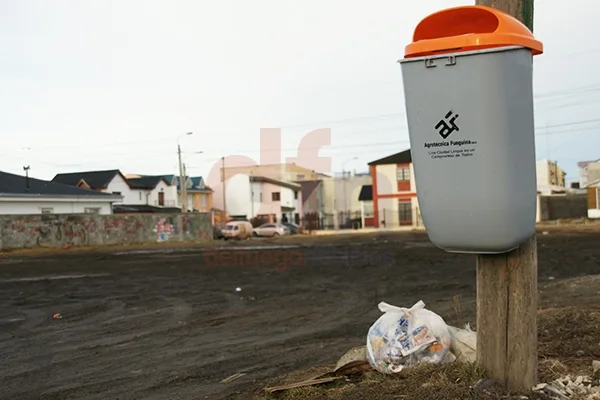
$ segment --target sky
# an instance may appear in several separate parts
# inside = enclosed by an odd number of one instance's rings
[[[318,157],[329,160],[316,166],[323,172],[347,170],[366,171],[368,162],[409,148],[401,69],[398,63],[417,23],[428,14],[451,6],[472,5],[473,1],[446,0],[392,1],[359,2],[310,0],[262,0],[251,2],[236,0],[22,0],[0,2],[0,105],[3,111],[0,121],[0,170],[23,175],[23,166],[30,166],[30,176],[49,180],[57,173],[119,168],[124,174],[178,174],[178,144],[189,175],[206,176],[220,166],[222,156],[227,164],[284,162]],[[596,71],[600,60],[600,24],[596,23],[600,4],[595,0],[536,1],[534,28],[536,37],[544,43],[545,53],[534,58],[534,83],[536,134],[536,158],[556,160],[571,180],[578,177],[576,161],[600,159],[600,77]]]

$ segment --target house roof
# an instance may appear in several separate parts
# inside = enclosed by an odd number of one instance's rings
[[[128,180],[124,176],[118,169],[111,170],[78,172],[58,174],[52,179],[52,182],[64,184],[73,186],[77,186],[82,180],[92,189],[106,189],[111,181],[113,180],[116,175],[120,175],[126,183]]]
[[[408,163],[412,163],[412,158],[411,153],[409,149],[403,151],[368,163],[369,166],[376,165],[402,164]]]
[[[113,213],[180,213],[182,209],[176,208],[162,207],[158,207],[147,205],[123,205],[119,204],[113,206]]]
[[[138,189],[147,190],[151,190],[155,188],[162,180],[165,184],[170,185],[170,183],[164,177],[160,176],[145,176],[138,178],[129,178],[128,180],[130,184],[131,188]]]
[[[46,181],[8,173],[0,171],[0,197],[39,197],[43,196],[58,197],[91,197],[99,199],[97,200],[116,201],[122,199],[122,197],[106,193],[98,192],[89,189],[85,189],[70,185],[50,181]],[[27,179],[29,186],[27,190]]]
[[[188,192],[211,192],[213,191],[210,187],[206,186],[204,182],[203,177],[199,176],[193,177],[188,176],[185,178],[191,180],[192,186],[187,188]],[[171,185],[176,185],[178,190],[180,190],[179,175],[169,174],[167,175],[160,175]],[[142,175],[142,177],[148,177],[150,176]]]
[[[371,201],[373,200],[372,189],[372,185],[363,185],[359,194],[358,200],[361,201]]]
[[[285,187],[294,190],[301,190],[301,185],[290,182],[283,181],[277,180],[271,178],[260,176],[250,176],[250,182],[257,182],[268,183],[282,187]]]
[[[309,181],[302,181],[296,182],[300,185],[301,189],[302,197],[303,200],[307,200],[311,195],[319,186],[322,182],[321,180],[313,180]]]
[[[578,168],[585,168],[588,164],[597,162],[599,160],[592,160],[588,161],[581,161],[577,163]]]

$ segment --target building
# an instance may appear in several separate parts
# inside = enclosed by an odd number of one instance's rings
[[[156,176],[151,176],[147,177],[143,177],[127,179],[131,191],[138,193],[138,201],[142,204],[157,207],[166,207],[175,208],[177,205],[177,197],[175,187],[170,184],[164,177]]]
[[[301,181],[295,182],[300,185],[302,197],[302,209],[304,214],[311,213],[315,213],[321,217],[323,209],[323,189],[324,185],[322,180],[311,180],[307,181]]]
[[[238,174],[242,174],[252,176],[260,176],[282,181],[293,182],[319,180],[328,176],[304,167],[292,163],[282,164],[269,164],[244,166],[224,167],[224,176],[226,180],[231,178]]]
[[[390,228],[404,226],[420,226],[420,216],[414,177],[414,171],[410,149],[392,155],[369,163],[372,181],[373,227]]]
[[[374,215],[373,192],[373,185],[362,185],[358,198],[361,205],[361,227],[374,227]]]
[[[600,181],[600,160],[596,160],[594,161],[586,161],[578,162],[577,164],[580,176],[579,183],[580,188],[587,188],[588,186],[592,186],[592,182]]]
[[[357,198],[363,185],[372,185],[372,178],[369,172],[360,174],[348,174],[344,176],[323,178],[324,213],[329,214],[341,211],[345,213],[360,213],[361,205]]]
[[[286,221],[299,223],[303,214],[301,186],[295,183],[283,181],[261,176],[251,176],[239,173],[229,179],[226,184],[225,203],[219,190],[215,192],[215,204],[217,208],[225,209],[230,216],[250,219],[258,217],[270,222],[276,222]]]
[[[203,177],[199,176],[195,177],[186,176],[185,179],[186,183],[187,201],[187,209],[192,211],[203,212],[210,212],[213,208],[213,189],[207,186],[204,181]],[[181,196],[180,176],[171,174],[161,176],[176,188],[177,193],[176,200],[176,206],[182,209]]]
[[[177,206],[177,192],[175,187],[171,185],[167,180],[160,176],[140,176],[127,178],[118,170],[105,170],[103,171],[90,171],[58,174],[53,178],[52,182],[83,188],[90,189],[99,192],[115,194],[123,197],[122,201],[114,204],[121,206],[128,206],[127,209],[134,213],[137,206],[144,206],[139,210],[146,210],[150,207],[167,208],[172,209]]]
[[[548,187],[560,187],[564,188],[566,184],[565,178],[566,174],[557,164],[556,162],[548,160],[540,160],[536,162],[536,172],[537,186]]]
[[[122,196],[118,194],[104,193],[85,188],[16,175],[0,171],[0,215],[17,214],[58,214],[91,213],[104,215],[112,214],[113,203],[122,202]]]
[[[89,171],[57,174],[52,180],[52,182],[88,189],[100,192],[108,193],[123,196],[123,203],[130,204],[136,196],[130,192],[130,186],[126,178],[120,171],[116,170]]]

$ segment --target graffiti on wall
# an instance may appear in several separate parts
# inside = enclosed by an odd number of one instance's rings
[[[54,219],[45,221],[38,218],[23,218],[14,220],[9,227],[13,235],[20,235],[25,237],[27,241],[33,242],[40,247],[52,247],[63,244],[82,245],[88,244],[88,232],[96,230],[95,222],[93,219],[77,220],[67,220],[63,221]]]
[[[115,231],[122,232],[127,235],[136,235],[140,230],[144,228],[144,224],[137,218],[135,218],[124,216],[112,216],[104,218],[104,230],[108,232]]]
[[[172,235],[177,233],[177,228],[176,223],[174,218],[170,217],[160,217],[157,221],[154,230],[157,234],[157,242],[164,242],[169,240]]]
[[[193,235],[194,233],[194,225],[192,220],[189,215],[183,215],[182,220],[182,232],[187,235]]]
[[[0,216],[0,250],[39,247],[63,247],[67,244],[73,246],[130,243],[208,240],[212,239],[212,227],[209,214],[192,213],[188,215],[172,214],[105,215],[61,215],[57,214],[43,215]]]

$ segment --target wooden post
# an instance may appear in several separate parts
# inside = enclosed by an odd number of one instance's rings
[[[530,390],[537,382],[537,309],[538,299],[537,284],[538,274],[536,237],[534,235],[518,249],[508,253],[499,255],[477,255],[477,359],[479,364],[483,366],[489,377],[512,389],[521,390]],[[533,0],[476,0],[476,4],[497,8],[521,20],[529,29],[533,31]]]

